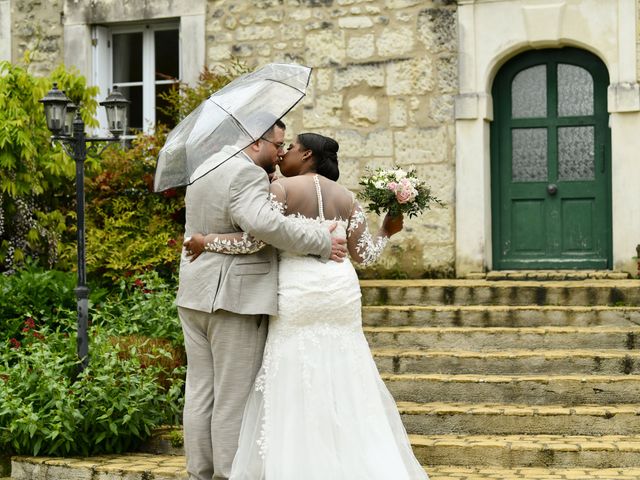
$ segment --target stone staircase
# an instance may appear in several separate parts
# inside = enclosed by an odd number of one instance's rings
[[[544,280],[514,281],[512,273],[497,280],[362,281],[364,328],[380,372],[396,400],[416,454],[433,480],[640,480],[640,281],[601,277],[581,279],[567,275],[563,281]],[[78,459],[14,458],[14,480],[49,480],[67,478],[113,480],[159,480],[186,479],[184,457],[139,454]]]
[[[470,280],[362,281],[364,329],[381,373],[398,404],[415,452],[433,480],[640,479],[640,282],[635,280],[523,281]]]

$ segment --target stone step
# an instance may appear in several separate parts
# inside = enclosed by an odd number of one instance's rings
[[[568,270],[508,270],[492,271],[481,274],[472,274],[466,278],[484,279],[491,280],[542,280],[546,281],[551,280],[571,280],[571,281],[592,279],[601,280],[619,280],[631,278],[629,273],[620,271],[600,270]]]
[[[14,461],[14,475],[11,480],[66,480],[70,479],[87,480],[91,479],[114,480],[187,480],[184,456],[174,456],[127,454],[84,458],[53,459],[44,457],[17,457]],[[592,469],[588,468],[555,468],[533,467],[499,468],[501,467],[436,465],[425,468],[431,480],[557,480],[562,479],[585,480],[637,480],[640,476],[640,468],[633,467]]]
[[[640,350],[627,351],[617,350],[509,350],[497,352],[487,352],[448,350],[439,351],[425,350],[393,349],[372,349],[372,353],[380,372],[398,374],[410,373],[483,374],[501,375],[506,374],[543,374],[566,375],[573,374],[588,375],[595,374],[599,375],[608,374],[617,375],[640,374]]]
[[[452,435],[409,435],[415,454],[424,466],[431,480],[538,480],[567,479],[638,480],[640,472],[640,464],[636,463],[640,450],[640,439],[636,436],[578,436],[538,435],[526,436],[518,435],[499,437],[483,435],[463,437]],[[107,480],[186,480],[185,457],[180,455],[124,454],[77,458],[13,457],[11,480],[93,480],[97,478]]]
[[[523,404],[439,403],[430,403],[398,402],[398,408],[408,432],[412,434],[431,435],[445,434],[470,435],[521,435],[525,433],[529,435],[547,434],[570,435],[632,435],[640,432],[640,404],[618,405],[582,405],[571,407],[560,405],[543,405],[535,406]]]
[[[525,435],[501,436],[479,435],[467,436],[445,435],[409,435],[417,459],[429,469],[429,465],[455,465],[473,467],[477,466],[506,468],[525,467],[566,468],[640,468],[640,436],[624,436],[620,435],[600,436]]]
[[[622,468],[600,469],[572,468],[519,468],[475,467],[445,466],[428,467],[426,470],[429,474],[430,480],[559,480],[563,479],[584,480],[638,480],[640,476],[640,468]]]
[[[492,327],[363,327],[371,348],[403,348],[416,349],[427,348],[435,350],[499,351],[526,347],[530,349],[563,349],[580,348],[633,350],[640,347],[640,327],[548,327],[514,328]]]
[[[590,306],[510,306],[506,305],[436,306],[417,306],[363,306],[363,325],[368,326],[379,326],[383,327],[400,326],[465,327],[519,327],[568,326],[586,327],[593,326],[640,326],[640,307]]]
[[[637,403],[640,396],[640,376],[592,375],[588,376],[574,375],[551,376],[541,375],[460,375],[438,374],[380,374],[396,401],[427,402],[466,402],[489,403],[511,403],[536,405],[555,404],[571,405],[594,404],[604,405]]]
[[[556,305],[589,306],[593,305],[630,306],[640,306],[640,280],[595,280],[573,281],[501,281],[450,279],[443,280],[360,280],[364,305],[535,305]]]

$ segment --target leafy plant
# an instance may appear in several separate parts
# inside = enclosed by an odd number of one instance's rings
[[[72,204],[74,188],[73,180],[75,168],[73,161],[64,155],[60,146],[50,145],[50,133],[46,126],[43,110],[38,100],[43,97],[53,81],[57,81],[61,89],[66,90],[72,99],[80,105],[80,112],[88,125],[93,125],[96,103],[93,98],[98,89],[86,87],[86,80],[74,71],[68,71],[61,65],[47,79],[31,76],[25,68],[6,62],[0,62],[0,263],[0,270],[11,272],[22,266],[27,256],[41,260],[44,265],[53,266],[58,260],[58,245],[65,233],[68,216],[68,206]]]
[[[131,448],[150,435],[153,428],[166,423],[175,423],[182,407],[183,368],[167,372],[157,363],[146,364],[149,353],[141,357],[135,346],[124,347],[119,342],[113,342],[104,330],[95,327],[90,330],[91,363],[85,371],[76,376],[77,366],[74,341],[62,333],[41,330],[38,337],[31,337],[20,344],[8,343],[0,347],[0,450],[10,449],[17,454],[80,455],[122,452]],[[166,387],[161,385],[157,378],[165,374]],[[159,348],[156,355],[165,355]]]
[[[140,336],[157,339],[168,339],[174,347],[181,347],[183,343],[182,331],[175,304],[175,284],[167,282],[153,270],[143,275],[122,279],[117,284],[117,288],[91,311],[92,323],[108,330],[114,335],[121,336]]]
[[[39,325],[54,329],[65,329],[76,317],[76,299],[74,291],[76,284],[76,277],[73,273],[43,269],[32,262],[28,261],[23,269],[12,275],[0,275],[0,330],[5,338],[14,338],[21,341],[24,333],[25,324],[29,319]],[[105,289],[91,288],[90,304],[100,303],[106,294]]]
[[[177,268],[183,233],[183,189],[171,190],[159,194],[153,193],[153,175],[155,171],[156,158],[166,136],[166,129],[159,126],[154,134],[139,134],[128,149],[115,148],[105,151],[101,163],[102,172],[87,180],[87,199],[90,206],[87,211],[87,271],[97,277],[106,277],[114,281],[128,274],[139,274],[152,269],[160,271],[169,279]],[[67,245],[62,255],[70,259],[74,258],[75,252],[72,245]]]

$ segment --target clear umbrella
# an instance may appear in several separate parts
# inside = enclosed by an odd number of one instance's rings
[[[275,122],[289,111],[304,97],[310,78],[311,68],[293,64],[270,64],[238,78],[210,96],[172,130],[158,156],[154,187],[156,192],[189,184],[210,172],[262,136]]]

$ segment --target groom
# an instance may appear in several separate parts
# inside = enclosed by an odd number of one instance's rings
[[[328,230],[319,226],[303,226],[284,217],[270,207],[268,173],[274,172],[276,159],[283,154],[285,124],[278,120],[262,137],[208,174],[187,187],[185,199],[186,209],[185,238],[197,233],[244,231],[270,245],[256,253],[236,256],[208,253],[191,262],[184,249],[181,257],[179,288],[176,301],[183,330],[188,363],[183,423],[189,480],[228,479],[236,450],[245,402],[260,366],[267,332],[268,315],[277,314],[277,260],[275,248],[303,254],[314,254],[340,261],[346,254],[345,240],[332,239]]]

